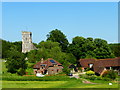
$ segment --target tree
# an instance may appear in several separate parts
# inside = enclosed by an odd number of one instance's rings
[[[120,43],[116,43],[114,44],[109,44],[110,47],[112,51],[116,57],[120,57]]]
[[[8,52],[8,51],[12,45],[10,42],[4,40],[0,40],[2,41],[2,58],[7,58],[9,53]]]
[[[99,59],[110,58],[114,58],[114,53],[113,55],[112,51],[107,43],[107,41],[102,39],[97,38],[93,40],[93,38],[90,38],[90,37],[86,39],[87,38],[76,36],[78,37],[74,37],[72,43],[73,44],[70,44],[68,48],[68,52],[73,54],[76,58],[78,60],[81,58],[95,58]]]
[[[34,62],[38,61],[37,56],[36,58],[37,50],[31,50],[31,51],[27,53],[27,57],[29,62],[32,63],[36,63]]]
[[[86,42],[86,39],[83,37],[82,37],[77,36],[73,38],[72,44],[70,44],[68,48],[68,52],[72,53],[76,58],[78,60],[81,58],[85,58],[86,56],[86,50],[87,50],[85,45],[85,47],[83,46]]]
[[[22,51],[22,42],[20,41],[16,42],[12,42],[6,41],[1,39],[2,43],[2,58],[8,58],[9,55],[8,50],[9,52],[10,48],[14,48],[16,50],[20,52]]]
[[[59,44],[63,52],[64,50],[64,53],[67,49],[68,43],[69,45],[67,38],[66,37],[60,30],[56,29],[54,30],[52,30],[51,33],[50,31],[48,35],[47,33],[47,40],[51,40],[50,41],[61,43]]]
[[[98,59],[110,58],[114,58],[115,57],[113,53],[112,52],[112,51],[107,43],[107,41],[102,39],[96,38],[94,41],[94,43],[96,48],[94,49],[94,53],[97,55],[95,57]]]
[[[9,52],[8,50],[9,56],[8,57],[10,58],[7,58],[6,66],[8,70],[8,72],[13,73],[15,73],[21,68],[25,70],[27,67],[26,61],[24,59],[25,57],[23,56],[25,55],[17,51],[13,48],[10,48]]]
[[[22,50],[22,41],[16,41],[18,42],[14,42],[13,41],[12,46],[14,46],[17,51],[21,52]]]

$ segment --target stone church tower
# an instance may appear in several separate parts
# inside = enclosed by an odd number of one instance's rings
[[[23,31],[22,34],[22,52],[25,53],[31,51],[29,50],[33,50],[37,48],[33,45],[32,40],[32,33],[31,32]]]

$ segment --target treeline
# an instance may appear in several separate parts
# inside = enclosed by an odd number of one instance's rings
[[[110,47],[116,57],[120,57],[120,43],[116,44],[109,44]]]
[[[34,44],[37,48],[37,50],[31,50],[30,52],[26,53],[25,54],[21,52],[22,50],[22,43],[21,41],[17,42],[10,42],[3,40],[2,41],[2,58],[6,59],[7,60],[6,64],[7,64],[8,71],[12,73],[16,73],[16,72],[20,74],[21,72],[23,75],[23,72],[27,67],[26,61],[24,59],[27,57],[29,63],[35,63],[41,60],[41,58],[47,59],[48,58],[52,58],[58,61],[63,64],[64,68],[65,67],[63,71],[67,71],[67,69],[68,65],[72,64],[76,64],[80,58],[92,58],[101,59],[108,58],[112,58],[120,56],[120,44],[111,44],[109,45],[106,40],[105,40],[98,38],[94,39],[91,37],[86,38],[79,36],[77,36],[72,39],[72,43],[69,43],[64,33],[59,30],[55,29],[56,30],[53,30],[47,34],[47,38],[45,41],[41,41],[41,42],[37,44],[35,42]],[[119,46],[119,49],[118,48]]]

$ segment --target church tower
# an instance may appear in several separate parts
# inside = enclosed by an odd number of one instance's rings
[[[22,34],[22,52],[25,53],[30,51],[31,50],[36,49],[32,42],[32,33],[31,32],[23,31]]]

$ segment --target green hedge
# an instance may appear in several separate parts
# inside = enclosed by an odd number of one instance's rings
[[[92,75],[90,76],[85,74],[83,75],[78,75],[82,78],[83,78],[91,80],[102,80],[102,77],[100,76]]]
[[[2,80],[13,81],[65,81],[72,80],[76,80],[76,78],[70,78],[67,76],[47,76],[43,77],[29,76],[2,76]]]

